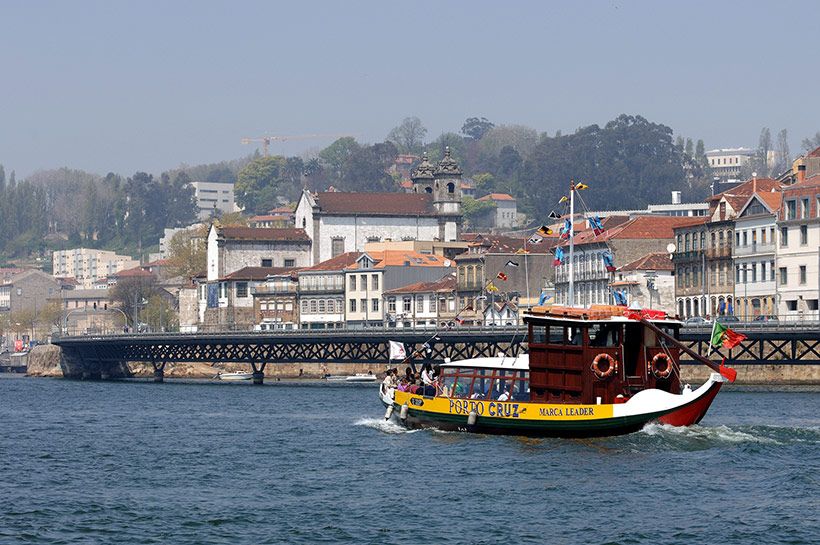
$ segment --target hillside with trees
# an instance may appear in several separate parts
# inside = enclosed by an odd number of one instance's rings
[[[496,124],[484,117],[468,117],[458,132],[447,131],[430,141],[425,141],[428,132],[418,117],[407,117],[387,134],[384,142],[362,143],[351,137],[341,137],[323,149],[301,157],[263,156],[257,153],[238,159],[194,166],[184,165],[156,176],[141,171],[127,177],[112,172],[104,176],[67,168],[39,171],[20,181],[0,167],[0,265],[13,258],[39,257],[48,262],[51,250],[81,246],[103,248],[142,257],[155,248],[164,228],[190,225],[197,219],[191,180],[234,183],[236,199],[247,215],[263,214],[281,202],[295,202],[304,188],[320,192],[332,188],[341,191],[401,191],[399,174],[392,168],[399,154],[419,156],[426,152],[433,162],[441,159],[447,146],[475,187],[477,197],[496,191],[516,196],[519,210],[536,220],[546,217],[566,190],[570,180],[583,181],[592,189],[583,196],[591,209],[635,208],[669,201],[672,190],[682,190],[684,199],[698,201],[706,197],[712,177],[706,158],[704,141],[674,135],[672,128],[635,115],[621,115],[601,126],[593,124],[567,134],[540,132],[524,125]],[[741,175],[777,175],[791,164],[787,131],[781,130],[774,139],[766,127],[760,133],[755,159]],[[465,203],[465,213],[479,225],[486,220],[488,206],[472,200]],[[820,145],[820,132],[801,141],[805,151]]]

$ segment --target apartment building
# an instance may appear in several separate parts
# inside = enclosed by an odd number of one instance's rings
[[[776,224],[781,204],[782,193],[777,190],[754,193],[740,211],[734,225],[735,242],[733,249],[735,284],[735,313],[741,320],[753,320],[758,316],[776,314],[776,249],[777,245],[776,234],[777,229]]]
[[[384,292],[384,304],[388,318],[386,326],[398,328],[421,328],[452,327],[457,312],[455,299],[456,277],[455,273],[449,273],[440,279],[432,282],[418,282]]]
[[[820,295],[820,175],[816,175],[783,188],[782,205],[777,225],[779,233],[777,248],[777,267],[776,280],[777,284],[778,312],[786,319],[796,320],[807,319],[818,319],[818,299]]]
[[[196,181],[191,183],[194,193],[198,210],[198,218],[201,220],[207,220],[213,217],[217,217],[223,214],[235,212],[237,209],[234,198],[234,184],[226,182],[212,182]]]
[[[139,266],[139,262],[129,256],[119,255],[112,251],[82,248],[54,251],[52,255],[52,275],[59,278],[74,278],[82,289],[93,289],[95,283],[119,272]]]

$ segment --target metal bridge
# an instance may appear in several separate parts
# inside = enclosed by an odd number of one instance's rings
[[[259,332],[230,332],[199,334],[127,334],[65,337],[52,341],[62,349],[64,375],[76,378],[98,378],[128,376],[126,362],[151,363],[156,381],[162,381],[166,364],[179,362],[242,363],[250,365],[257,383],[262,382],[267,364],[325,362],[371,363],[389,365],[389,340],[404,342],[408,355],[417,353],[416,361],[442,362],[447,358],[454,360],[502,354],[513,355],[526,350],[527,334],[524,326],[517,328],[465,328],[436,332],[429,330],[347,330]],[[735,364],[820,364],[820,330],[780,329],[745,331],[748,337],[742,344],[731,350],[718,349],[710,351],[708,330],[683,330],[679,338],[685,345],[719,363],[725,356],[728,362]]]

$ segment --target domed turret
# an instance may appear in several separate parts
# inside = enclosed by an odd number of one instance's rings
[[[423,155],[421,163],[411,172],[411,178],[413,185],[413,191],[416,193],[433,193],[433,188],[436,168],[430,163],[426,151]]]

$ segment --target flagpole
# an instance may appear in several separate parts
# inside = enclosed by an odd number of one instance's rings
[[[525,272],[526,293],[527,297],[527,309],[531,308],[530,289],[529,285],[528,266],[528,255],[527,246],[528,240],[525,239],[524,244],[524,250]]]
[[[568,306],[574,307],[574,235],[574,182],[571,180],[570,189],[570,211],[569,218],[570,222],[569,239],[569,276],[568,299]]]

